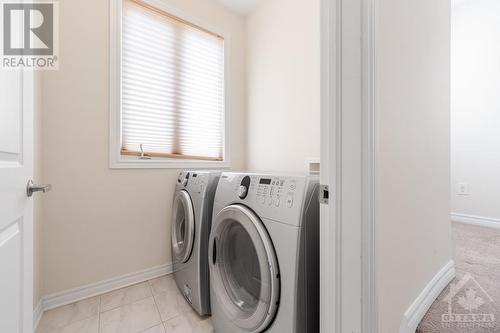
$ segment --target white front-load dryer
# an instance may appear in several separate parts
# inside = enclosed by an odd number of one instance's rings
[[[212,228],[209,246],[209,256],[212,320],[216,333],[257,333],[261,332],[280,333],[319,333],[319,220],[318,179],[307,176],[292,176],[277,174],[222,173],[215,197]]]
[[[210,315],[210,299],[208,257],[208,244],[211,222],[214,196],[220,174],[216,171],[184,171],[179,174],[174,195],[172,210],[171,245],[172,253],[174,278],[181,293],[199,315]]]

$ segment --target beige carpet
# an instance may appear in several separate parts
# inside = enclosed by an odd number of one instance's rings
[[[453,222],[453,248],[456,265],[457,277],[443,292],[433,304],[417,329],[417,333],[478,333],[491,332],[500,333],[500,229],[485,228],[461,224]]]

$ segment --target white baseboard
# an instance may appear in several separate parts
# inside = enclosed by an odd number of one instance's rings
[[[33,331],[35,332],[37,328],[43,313],[42,308],[42,300],[40,299],[36,305],[33,312]]]
[[[450,260],[432,279],[405,313],[400,328],[400,333],[415,333],[418,325],[432,304],[453,279],[456,275],[454,261]]]
[[[500,219],[485,217],[471,215],[455,213],[451,213],[451,220],[454,222],[480,226],[500,229]]]
[[[174,267],[170,264],[166,264],[131,273],[130,273],[105,280],[76,288],[48,295],[43,297],[37,306],[34,311],[34,317],[35,329],[44,311],[68,304],[76,302],[80,300],[108,292],[135,284],[161,276],[172,273]]]

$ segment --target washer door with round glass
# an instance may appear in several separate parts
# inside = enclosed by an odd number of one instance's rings
[[[269,236],[262,222],[251,210],[241,205],[230,205],[223,209],[214,219],[210,241],[210,262],[212,290],[217,301],[227,317],[237,326],[247,332],[261,332],[267,328],[274,318],[278,308],[280,286],[278,264],[273,246]]]
[[[185,190],[181,190],[177,194],[174,199],[173,207],[171,236],[172,240],[172,250],[175,263],[185,263],[189,258],[193,249],[195,226],[193,205],[189,195]]]

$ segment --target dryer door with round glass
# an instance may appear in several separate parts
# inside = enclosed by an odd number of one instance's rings
[[[214,219],[210,241],[210,264],[212,289],[219,304],[229,319],[246,332],[261,332],[267,328],[275,316],[278,306],[280,286],[278,264],[272,243],[265,227],[259,218],[249,209],[241,205],[230,205],[222,210]]]
[[[179,191],[174,199],[172,218],[172,228],[171,232],[173,257],[176,263],[183,263],[187,261],[191,254],[194,241],[195,226],[194,209],[190,196],[186,190]]]

